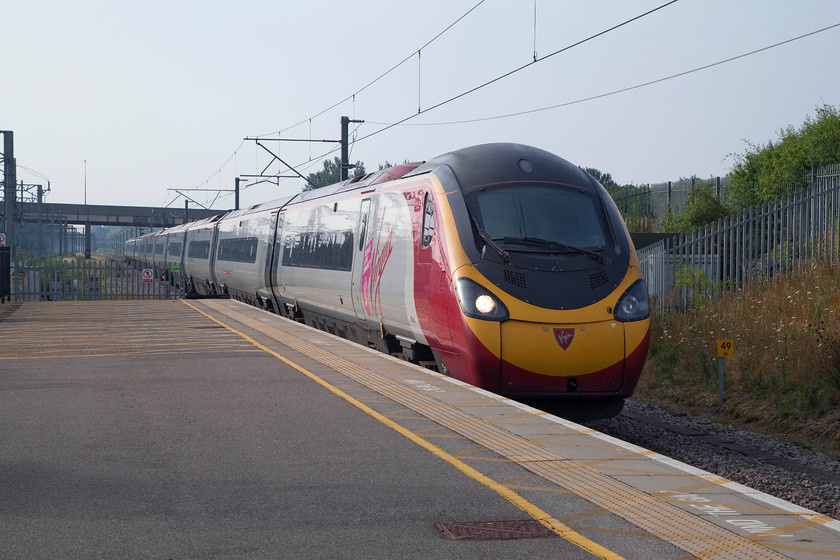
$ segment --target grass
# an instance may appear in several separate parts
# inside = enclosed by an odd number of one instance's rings
[[[840,270],[827,264],[817,263],[790,274],[777,277],[741,290],[725,293],[722,297],[703,301],[692,311],[685,313],[671,312],[653,317],[650,354],[636,393],[637,399],[775,436],[812,449],[822,451],[840,459]],[[719,338],[734,340],[734,357],[725,359],[725,399],[722,405],[718,402],[718,373],[716,342]]]

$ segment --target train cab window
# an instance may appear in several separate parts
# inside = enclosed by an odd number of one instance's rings
[[[609,246],[611,238],[604,209],[599,199],[593,194],[560,185],[532,184],[524,183],[512,186],[489,187],[474,194],[471,209],[481,221],[484,231],[495,241],[514,244],[526,242],[563,244],[581,248],[597,249]]]
[[[431,243],[434,234],[435,226],[435,218],[434,205],[429,193],[426,192],[424,206],[422,248],[427,248]]]

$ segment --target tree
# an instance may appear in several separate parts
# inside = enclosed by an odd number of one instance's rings
[[[611,173],[604,173],[599,170],[595,168],[586,168],[585,171],[598,181],[607,191],[611,193],[620,186],[612,179]]]
[[[742,208],[773,200],[796,188],[801,188],[803,177],[810,172],[811,167],[840,163],[840,109],[825,105],[817,108],[815,119],[808,116],[799,130],[791,126],[780,131],[777,142],[770,141],[765,145],[749,144],[744,154],[732,154],[736,161],[730,175],[729,190],[736,204]]]
[[[719,200],[715,193],[714,181],[710,180],[702,182],[698,181],[690,190],[684,211],[680,215],[668,214],[663,221],[662,230],[668,232],[680,233],[690,231],[725,217],[731,213],[731,209],[724,203]]]
[[[303,190],[307,191],[341,182],[341,161],[339,157],[335,157],[334,160],[324,160],[323,164],[324,170],[314,173],[310,173],[306,179],[310,182],[305,185]],[[366,174],[363,162],[358,161],[353,165],[352,172],[352,176],[356,177]]]

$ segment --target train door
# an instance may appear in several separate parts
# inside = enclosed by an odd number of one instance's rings
[[[273,230],[270,236],[269,256],[266,263],[266,284],[269,288],[273,309],[275,313],[282,314],[282,302],[278,294],[280,282],[278,276],[279,265],[283,254],[283,227],[285,212],[277,212],[273,224]]]
[[[187,242],[187,232],[185,229],[181,237],[181,249],[178,258],[178,269],[179,271],[177,277],[179,280],[179,286],[186,294],[187,288],[186,277],[184,265]]]
[[[216,256],[218,248],[219,226],[219,219],[213,226],[211,238],[209,260],[209,275],[212,286],[212,294],[208,295],[223,295],[222,289],[217,280],[215,272],[216,264]]]
[[[159,262],[160,264],[160,272],[159,270],[160,278],[164,281],[171,281],[171,277],[169,268],[169,253],[172,236],[172,234],[165,234],[163,242],[163,253]]]
[[[188,228],[184,233],[182,242],[183,244],[180,261],[181,275],[183,283],[183,287],[186,294],[191,294],[194,290],[191,273],[192,271],[192,266],[189,267],[189,271],[187,266],[188,260],[188,247],[190,240],[190,230]]]
[[[444,257],[441,228],[437,227],[437,213],[432,192],[427,190],[422,198],[421,234],[416,246],[416,261],[417,273],[415,289],[415,298],[418,314],[421,318],[421,324],[431,325],[431,336],[438,351],[452,348],[452,342],[449,325],[450,306],[452,302],[450,280],[447,261]]]
[[[367,318],[368,314],[365,306],[363,294],[363,284],[369,277],[371,263],[370,260],[371,256],[370,251],[366,251],[366,240],[370,235],[369,228],[371,199],[366,197],[361,202],[357,232],[357,239],[354,243],[354,252],[351,282],[351,295],[354,311],[359,324],[363,326],[368,326]]]

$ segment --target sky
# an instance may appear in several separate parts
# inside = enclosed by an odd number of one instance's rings
[[[334,0],[150,0],[139,2],[41,0],[4,3],[0,67],[0,130],[13,130],[19,182],[49,186],[46,202],[185,207],[185,194],[193,207],[232,208],[235,177],[242,178],[241,207],[292,195],[305,184],[300,178],[260,181],[247,175],[293,175],[251,138],[262,137],[260,143],[304,175],[322,169],[323,159],[339,156],[336,143],[277,141],[281,139],[338,140],[342,115],[365,122],[353,125],[350,161],[362,161],[370,172],[386,162],[423,161],[459,148],[490,142],[518,142],[548,150],[579,166],[597,168],[621,184],[656,183],[695,175],[702,178],[725,175],[748,146],[775,140],[783,127],[798,127],[822,105],[840,106],[840,73],[836,72],[840,41],[840,26],[746,56],[740,56],[840,23],[838,0],[680,0],[603,34],[597,35],[665,4],[669,0],[357,0],[353,2]],[[737,56],[742,58],[690,72]]]

